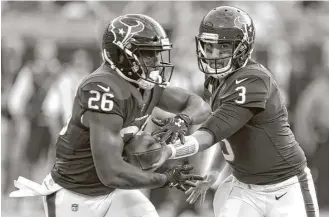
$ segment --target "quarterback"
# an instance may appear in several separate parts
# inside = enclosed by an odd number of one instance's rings
[[[60,132],[56,146],[56,161],[52,170],[43,183],[47,188],[44,199],[45,212],[48,217],[57,216],[101,217],[105,216],[128,217],[157,217],[158,215],[153,205],[138,189],[178,186],[193,186],[193,180],[203,180],[200,176],[186,173],[192,169],[192,165],[176,166],[163,173],[151,172],[155,170],[144,170],[127,162],[123,157],[125,146],[133,137],[140,135],[142,139],[137,141],[141,144],[146,143],[156,143],[155,139],[149,135],[141,133],[145,127],[154,107],[158,107],[166,111],[177,114],[165,126],[175,126],[167,136],[174,137],[184,135],[190,125],[202,124],[210,114],[210,107],[201,98],[182,89],[168,86],[173,69],[169,53],[172,46],[164,30],[158,22],[147,16],[139,14],[128,14],[116,18],[107,26],[103,36],[102,49],[103,63],[99,68],[84,79],[77,89],[71,116],[66,125]],[[20,179],[16,181],[15,185],[22,190],[26,188],[24,180]]]
[[[296,217],[307,217],[320,216],[312,177],[307,165],[305,156],[289,127],[287,110],[282,100],[279,88],[271,73],[265,67],[249,58],[254,48],[255,34],[255,27],[249,15],[239,8],[223,6],[213,9],[206,14],[202,20],[199,29],[199,34],[195,37],[198,63],[200,70],[205,74],[204,93],[205,97],[212,109],[212,114],[194,134],[185,137],[185,144],[176,143],[167,147],[167,156],[172,159],[190,156],[211,146],[219,143],[222,148],[222,152],[227,164],[219,174],[219,182],[222,181],[216,193],[213,204],[216,217]],[[187,202],[194,203],[201,194],[203,200],[208,188],[217,180],[212,173],[207,180],[198,182],[197,187],[191,188],[185,193],[189,195]],[[225,173],[229,175],[225,180]]]

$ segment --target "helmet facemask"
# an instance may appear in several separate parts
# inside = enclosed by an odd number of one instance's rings
[[[140,88],[145,89],[153,89],[154,85],[167,86],[171,78],[173,70],[173,66],[170,62],[170,50],[156,49],[147,49],[149,48],[143,49],[142,48],[135,51],[137,58],[131,58],[127,57],[128,60],[131,66],[131,71],[133,72],[127,73],[131,75],[135,74],[135,79]]]
[[[216,78],[224,78],[228,75],[236,70],[246,63],[246,59],[242,64],[241,61],[244,57],[246,53],[247,47],[244,45],[243,40],[233,39],[218,39],[218,34],[208,33],[202,33],[201,36],[196,36],[196,47],[198,62],[199,67],[201,71]]]

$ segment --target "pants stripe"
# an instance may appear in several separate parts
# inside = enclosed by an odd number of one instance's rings
[[[48,217],[56,217],[56,211],[55,207],[56,209],[55,205],[56,195],[57,192],[54,193],[50,195],[47,195],[46,198]]]
[[[317,207],[318,207],[316,199],[312,197],[312,192],[314,188],[310,188],[310,185],[313,185],[312,181],[311,177],[308,178],[308,170],[306,173],[305,171],[297,177],[300,185],[301,191],[303,198],[307,217],[318,217],[318,211]]]

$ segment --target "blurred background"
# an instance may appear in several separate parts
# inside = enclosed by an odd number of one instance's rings
[[[61,1],[1,1],[1,193],[2,216],[29,216],[42,217],[43,213],[41,198],[12,199],[7,196],[14,189],[12,181],[20,175],[40,183],[50,170],[55,158],[54,145],[57,135],[69,116],[76,88],[82,78],[98,67],[101,62],[100,47],[102,33],[107,23],[117,16],[126,13],[141,13],[153,17],[163,25],[173,43],[172,60],[175,66],[172,84],[189,90],[201,95],[203,90],[203,76],[198,69],[196,60],[194,38],[198,31],[199,23],[208,10],[221,5],[237,6],[246,11],[253,19],[256,26],[256,45],[253,57],[271,70],[275,76],[282,91],[289,111],[289,118],[293,131],[305,152],[315,181],[320,209],[324,217],[329,215],[329,79],[329,2],[298,1],[292,2],[243,2],[233,1],[207,2],[169,1],[149,2],[135,1],[131,2]],[[184,193],[174,190],[159,189],[151,191],[149,195],[161,217],[193,217],[200,216],[213,217],[212,204],[214,188],[208,193],[206,203],[201,206],[198,202],[193,206],[186,203]],[[219,170],[218,164],[222,159],[215,149],[210,152],[216,154],[216,160],[212,167]],[[205,161],[199,155],[190,161],[211,164]],[[156,110],[153,115],[164,117],[168,115]]]

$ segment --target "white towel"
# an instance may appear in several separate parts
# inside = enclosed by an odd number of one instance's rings
[[[14,191],[9,194],[9,197],[19,197],[40,196],[44,196],[49,195],[61,189],[62,189],[62,187],[55,183],[50,174],[49,173],[43,181],[41,185],[37,183],[23,177],[19,176],[17,180],[14,180],[14,184],[16,188],[18,188],[19,189]]]

